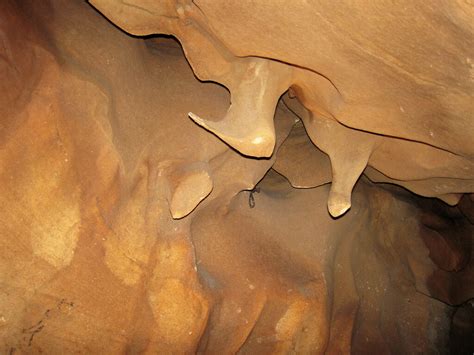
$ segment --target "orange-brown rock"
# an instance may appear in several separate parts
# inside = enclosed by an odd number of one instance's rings
[[[129,3],[113,0],[89,0],[93,5],[118,26],[135,35],[170,34],[178,38],[195,73],[202,80],[212,80],[226,86],[231,94],[231,104],[226,116],[218,122],[209,121],[190,112],[191,118],[245,155],[268,158],[273,149],[275,136],[271,121],[273,110],[279,97],[289,87],[305,108],[298,108],[313,144],[330,156],[333,179],[328,204],[329,213],[335,217],[341,216],[351,207],[351,191],[367,165],[377,166],[377,173],[371,173],[372,180],[382,182],[395,182],[419,194],[437,197],[453,205],[459,201],[461,193],[474,193],[473,137],[474,133],[474,87],[473,83],[474,29],[471,23],[474,16],[474,8],[458,0],[438,6],[425,5],[404,1],[397,3],[385,1],[367,6],[352,4],[334,4],[327,1],[306,2],[290,4],[283,0],[256,4],[252,2],[223,3],[205,0],[193,1],[189,0],[160,3],[139,0]],[[425,173],[429,170],[427,181],[412,177]],[[402,178],[394,170],[404,172]]]
[[[292,4],[288,2],[134,1],[91,0],[103,15],[86,2],[62,0],[0,1],[0,313],[0,354],[35,353],[419,353],[472,352],[469,342],[473,326],[468,300],[474,297],[472,200],[473,184],[472,72],[469,17],[472,9],[461,1],[448,4],[389,3],[335,6],[329,2]],[[104,16],[134,35],[163,34],[176,36],[135,37],[114,26]],[[406,191],[393,183],[424,196],[436,197],[455,206]]]

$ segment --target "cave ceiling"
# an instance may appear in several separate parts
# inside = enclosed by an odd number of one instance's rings
[[[71,1],[0,0],[0,239],[0,353],[320,353],[425,353],[472,352],[474,280],[473,241],[474,233],[474,5],[458,0],[434,3],[407,1],[340,2],[324,1],[105,0]]]

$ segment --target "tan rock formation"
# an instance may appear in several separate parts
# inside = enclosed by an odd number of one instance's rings
[[[244,154],[259,157],[271,156],[275,140],[272,120],[274,108],[280,95],[290,87],[308,110],[304,120],[308,133],[316,145],[330,156],[333,176],[333,186],[328,202],[328,210],[334,218],[344,214],[351,206],[350,193],[377,147],[382,144],[382,159],[378,159],[382,176],[370,175],[377,181],[407,180],[390,177],[387,157],[408,150],[418,158],[417,165],[433,166],[432,160],[445,161],[442,171],[432,178],[445,178],[447,168],[456,174],[451,180],[430,181],[425,184],[402,182],[403,186],[423,195],[437,197],[456,205],[462,192],[474,192],[473,144],[474,128],[474,88],[473,84],[474,28],[465,22],[474,17],[474,8],[455,2],[440,7],[423,6],[407,2],[396,4],[384,2],[374,6],[358,6],[354,4],[333,5],[329,2],[301,3],[290,5],[283,1],[255,3],[225,3],[204,0],[159,2],[137,1],[130,3],[113,0],[91,0],[92,4],[127,32],[137,35],[162,33],[174,35],[182,42],[186,56],[199,79],[217,81],[231,91],[231,105],[227,114],[221,121],[213,122],[190,113],[192,119]],[[402,166],[402,170],[418,170],[416,166]]]
[[[346,3],[336,7],[332,2],[258,2],[103,0],[81,1],[55,0],[0,1],[0,309],[0,353],[48,353],[415,353],[473,352],[468,341],[474,328],[468,301],[474,297],[473,227],[474,160],[472,6],[456,1],[435,6],[413,2]]]

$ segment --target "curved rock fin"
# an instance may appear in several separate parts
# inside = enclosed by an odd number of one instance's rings
[[[463,195],[462,193],[446,193],[448,194],[444,194],[436,196],[439,199],[451,206],[453,206],[457,205],[460,201]]]
[[[123,1],[111,0],[88,0],[88,2],[105,16],[112,22],[128,33],[139,36],[153,34],[158,32],[163,33],[168,32],[167,28],[171,22],[169,19],[169,6],[164,2],[148,2],[145,4],[134,4]]]
[[[225,142],[246,156],[261,157],[270,157],[275,147],[275,130],[273,121],[277,102],[282,94],[290,86],[292,71],[289,66],[262,58],[246,58],[237,60],[233,64],[233,68],[222,81],[229,89],[231,93],[231,105],[224,118],[219,121],[215,121],[204,119],[193,113],[189,113],[190,118],[198,124],[213,133]]]
[[[184,164],[184,163],[173,168],[167,176],[170,190],[168,201],[171,214],[174,219],[179,219],[185,217],[195,209],[199,203],[207,197],[211,192],[213,188],[213,182],[210,175],[207,163],[201,162]]]

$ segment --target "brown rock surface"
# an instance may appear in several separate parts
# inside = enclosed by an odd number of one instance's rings
[[[166,36],[139,38],[123,33],[86,2],[62,0],[32,1],[0,1],[0,353],[348,353],[434,353],[452,351],[473,352],[469,341],[474,325],[468,300],[474,297],[472,193],[474,188],[472,97],[472,8],[460,1],[433,6],[407,2],[335,6],[328,2],[291,4],[287,2],[137,1],[91,0],[109,19],[133,34],[172,34],[184,45]],[[459,207],[450,207],[440,201],[420,197],[396,186],[372,182],[395,183],[423,196],[436,197]]]
[[[472,22],[474,7],[461,1],[455,1],[436,6],[403,1],[399,3],[384,1],[373,4],[344,3],[337,6],[327,1],[301,2],[291,5],[285,1],[261,2],[179,1],[156,3],[140,0],[129,3],[113,0],[90,0],[92,4],[123,29],[135,35],[163,33],[176,36],[181,42],[193,70],[201,80],[212,80],[226,86],[231,92],[231,105],[226,116],[218,122],[209,121],[190,113],[192,119],[244,154],[259,157],[270,156],[274,143],[274,130],[271,123],[272,110],[281,94],[290,87],[304,107],[292,107],[302,118],[314,144],[331,157],[333,181],[327,207],[332,216],[339,217],[351,207],[350,193],[367,165],[376,166],[382,176],[371,175],[377,181],[403,180],[400,184],[422,195],[438,197],[451,204],[457,204],[461,193],[474,191],[473,138],[474,134],[474,29]],[[429,181],[418,183],[405,180],[421,179],[410,176],[426,175],[425,167],[429,167]],[[394,170],[404,172],[404,177],[395,177]],[[398,156],[394,165],[390,160]]]

